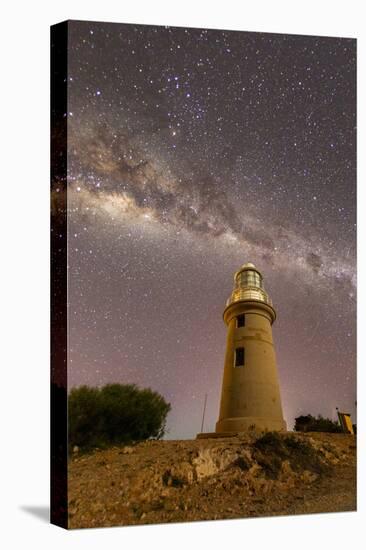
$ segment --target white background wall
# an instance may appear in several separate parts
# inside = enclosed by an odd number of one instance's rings
[[[1,407],[0,466],[0,541],[6,540],[2,548],[109,548],[188,549],[205,548],[246,548],[319,549],[362,548],[362,524],[365,520],[365,428],[365,351],[359,349],[358,407],[359,445],[359,512],[282,518],[241,520],[160,526],[104,529],[67,532],[49,525],[46,518],[49,494],[49,195],[49,25],[67,19],[81,19],[306,34],[357,37],[359,41],[359,98],[365,98],[365,42],[362,26],[362,1],[314,0],[223,1],[185,0],[120,2],[116,0],[13,1],[1,3],[1,48],[0,123],[2,143],[0,210],[1,230],[1,298],[0,316],[2,339],[0,362],[0,403]],[[362,175],[365,176],[365,108],[359,100],[359,121],[363,126],[359,139],[359,324],[359,340],[365,332],[365,251],[361,250],[365,232],[365,193]]]

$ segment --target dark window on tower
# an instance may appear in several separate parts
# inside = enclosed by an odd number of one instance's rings
[[[244,366],[244,348],[242,347],[240,347],[235,349],[235,361],[234,365],[235,367],[239,367]]]
[[[245,325],[245,314],[240,314],[242,315],[238,315],[236,319],[237,319],[237,328],[244,327]]]

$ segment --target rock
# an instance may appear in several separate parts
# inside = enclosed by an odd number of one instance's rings
[[[262,471],[262,467],[259,464],[255,463],[254,463],[249,470],[249,475],[255,477],[259,476]]]
[[[236,451],[229,448],[215,447],[217,448],[202,448],[200,449],[197,457],[193,458],[192,463],[195,468],[195,472],[198,480],[211,476],[226,469],[230,465],[234,464],[237,460],[239,455]]]
[[[121,452],[123,454],[132,454],[134,451],[133,447],[129,446],[125,446],[125,448],[124,446]]]
[[[302,473],[301,478],[305,483],[312,483],[318,478],[318,474],[306,470]]]

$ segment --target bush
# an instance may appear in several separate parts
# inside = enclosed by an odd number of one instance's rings
[[[317,418],[311,415],[305,416],[300,416],[295,419],[294,431],[313,432],[326,432],[337,433],[342,432],[342,428],[337,422],[327,418],[323,418],[320,414]]]
[[[166,417],[171,407],[160,394],[149,389],[141,389],[134,385],[108,384],[101,388],[82,386],[71,390],[68,400],[68,409],[69,431],[68,435],[69,449],[76,445],[86,450],[97,447],[104,447],[149,439],[160,439],[165,434]]]
[[[315,473],[321,473],[329,471],[329,467],[322,462],[320,454],[311,445],[308,441],[301,441],[298,436],[284,435],[277,432],[267,432],[254,443],[254,451],[253,455],[258,464],[262,467],[268,478],[277,479],[281,470],[283,461],[288,460],[293,470],[296,471],[308,470]]]

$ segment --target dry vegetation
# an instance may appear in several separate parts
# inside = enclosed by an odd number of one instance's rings
[[[349,511],[356,509],[356,439],[352,435],[316,433],[259,434],[251,433],[231,438],[175,441],[148,441],[132,446],[117,447],[84,455],[78,454],[71,459],[69,465],[69,528],[76,528],[221,519],[326,512]]]

